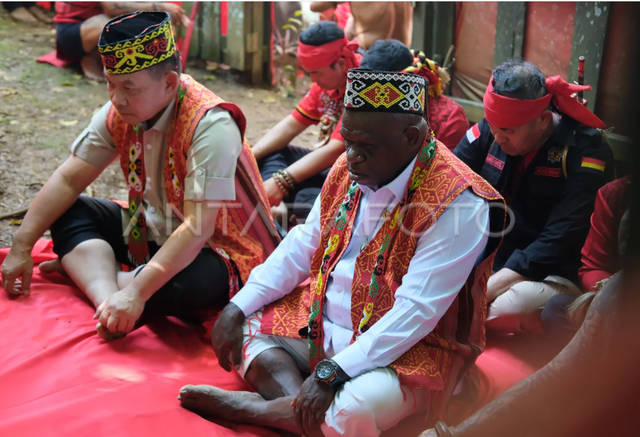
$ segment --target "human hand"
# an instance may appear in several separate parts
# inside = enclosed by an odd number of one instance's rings
[[[301,388],[299,393],[292,403],[295,409],[295,416],[296,422],[306,437],[322,437],[321,425],[325,422],[325,415],[327,410],[333,401],[336,393],[332,387],[325,383],[317,381],[313,374],[306,379]]]
[[[232,368],[237,369],[241,362],[242,356],[243,334],[242,326],[245,316],[241,309],[233,303],[229,303],[223,310],[212,330],[211,340],[214,351],[218,359],[218,363],[225,371],[230,372]]]
[[[0,270],[2,278],[2,283],[5,290],[10,297],[16,297],[21,295],[28,296],[30,293],[30,287],[34,265],[30,248],[18,244],[14,244],[3,262]]]
[[[101,325],[112,333],[118,332],[127,333],[133,330],[144,309],[145,302],[136,291],[125,287],[124,289],[112,295],[103,302],[98,308],[93,318],[99,320]]]
[[[418,437],[438,437],[436,432],[435,429],[429,429],[420,434]]]
[[[171,21],[174,26],[178,26],[183,25],[187,27],[190,23],[189,19],[186,15],[184,9],[176,4],[162,2],[164,3],[157,3],[161,10],[163,10],[171,15]]]
[[[277,184],[273,178],[269,178],[268,180],[264,182],[264,186],[271,206],[277,206],[283,201],[284,197],[284,193]]]

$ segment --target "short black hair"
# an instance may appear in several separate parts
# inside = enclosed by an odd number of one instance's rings
[[[157,81],[161,79],[164,74],[169,72],[174,71],[180,76],[181,72],[180,54],[176,47],[175,55],[171,56],[163,61],[147,69],[153,80]]]
[[[321,21],[314,24],[299,34],[299,41],[306,45],[315,46],[319,46],[338,40],[343,39],[345,36],[344,32],[334,21]]]
[[[360,68],[375,70],[392,71],[400,71],[412,65],[414,58],[409,48],[403,43],[395,39],[377,40],[365,54],[360,64]]]
[[[493,89],[496,94],[512,98],[523,100],[532,100],[544,97],[547,93],[545,86],[546,78],[539,68],[535,65],[523,60],[510,59],[497,66],[493,71]]]

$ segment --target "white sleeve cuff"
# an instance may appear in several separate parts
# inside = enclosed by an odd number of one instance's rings
[[[253,287],[249,286],[245,286],[229,301],[234,304],[240,308],[245,316],[246,317],[260,309],[265,306]]]
[[[349,377],[354,378],[369,371],[376,369],[376,367],[362,350],[357,341],[356,341],[345,349],[337,354],[332,358]]]

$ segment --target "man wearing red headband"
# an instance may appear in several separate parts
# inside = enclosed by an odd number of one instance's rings
[[[469,122],[463,108],[457,103],[443,94],[446,86],[449,82],[450,78],[445,69],[441,68],[433,61],[425,57],[424,53],[412,50],[400,41],[394,39],[378,40],[366,53],[361,63],[361,68],[381,70],[405,71],[425,77],[428,81],[428,89],[429,97],[428,102],[427,121],[436,138],[452,151],[462,139],[469,127]]]
[[[508,232],[495,260],[494,273],[489,280],[487,298],[491,303],[487,319],[487,328],[501,332],[541,332],[540,312],[550,297],[559,294],[580,294],[579,288],[575,285],[580,265],[580,251],[589,230],[589,217],[593,211],[597,190],[613,179],[613,155],[599,129],[605,128],[604,123],[573,97],[573,93],[591,88],[569,84],[558,76],[546,78],[536,66],[524,61],[509,60],[495,69],[484,98],[485,118],[469,130],[453,153],[502,193],[510,208]]]
[[[293,209],[297,217],[305,218],[321,188],[331,166],[344,150],[344,141],[340,133],[340,120],[342,113],[347,70],[353,68],[357,68],[362,57],[356,53],[358,47],[357,43],[347,41],[343,31],[336,23],[329,21],[322,21],[311,26],[299,34],[298,57],[303,67],[310,75],[313,82],[311,88],[292,113],[282,120],[263,137],[253,148],[254,155],[258,161],[271,206],[278,207],[283,202],[300,206]],[[314,150],[290,145],[293,140],[308,127],[320,123],[319,141]]]

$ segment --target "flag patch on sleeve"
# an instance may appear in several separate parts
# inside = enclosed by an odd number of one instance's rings
[[[473,142],[479,138],[481,133],[478,127],[478,124],[476,122],[466,133],[466,137],[469,143]]]
[[[582,160],[581,167],[589,168],[597,170],[604,172],[605,171],[606,163],[603,161],[597,159],[585,157],[583,157]]]

